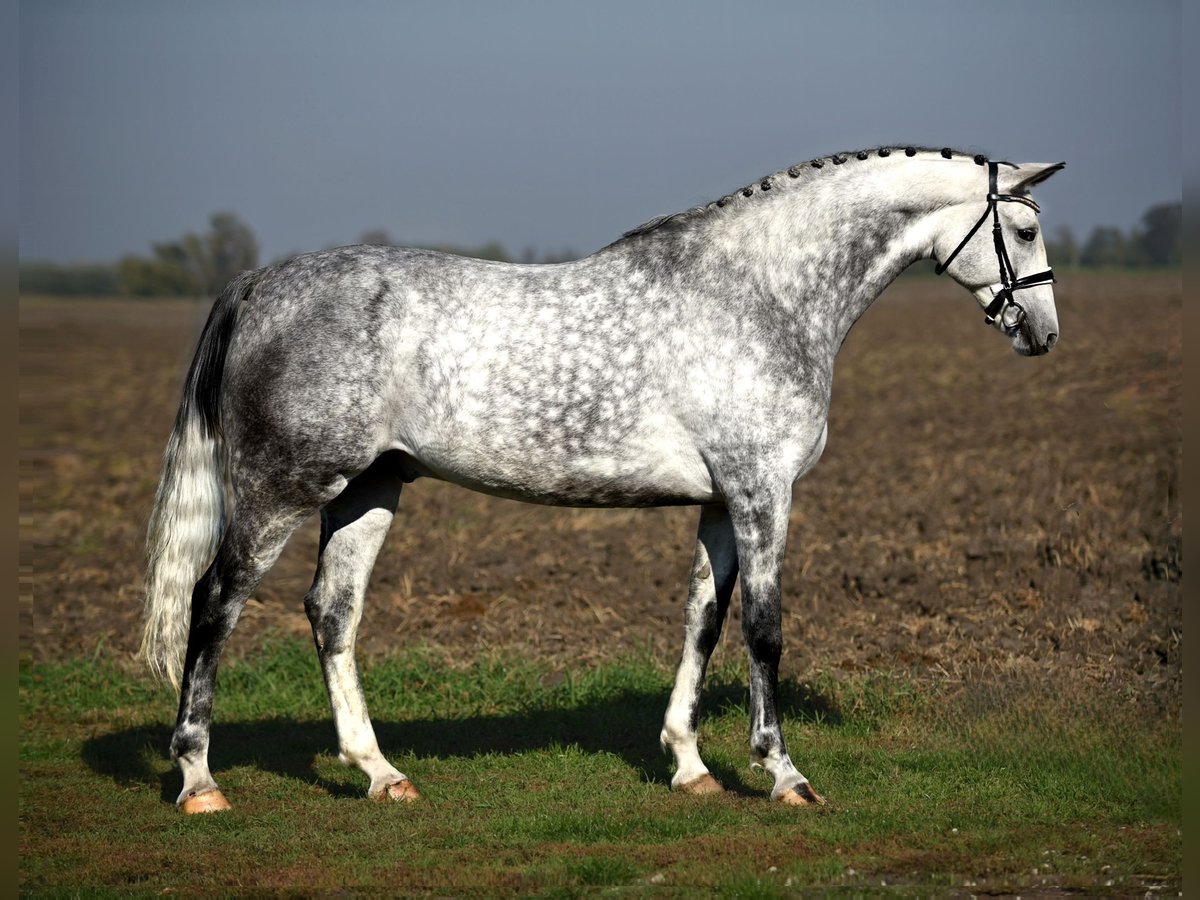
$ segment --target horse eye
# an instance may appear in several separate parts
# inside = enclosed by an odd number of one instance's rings
[[[1033,228],[1018,229],[1017,234],[1020,239],[1027,242],[1031,242],[1035,240],[1037,234],[1037,230]]]

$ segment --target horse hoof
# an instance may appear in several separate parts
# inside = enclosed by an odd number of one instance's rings
[[[231,806],[220,790],[214,789],[203,792],[191,794],[180,804],[181,810],[185,815],[220,812],[230,810]]]
[[[688,782],[680,785],[675,789],[682,793],[699,796],[723,793],[725,788],[708,772]]]
[[[405,779],[389,785],[377,794],[374,799],[381,801],[413,802],[420,799],[420,795],[411,780]]]
[[[789,789],[778,797],[779,802],[789,805],[805,806],[810,805],[825,805],[825,799],[813,790],[809,783],[804,782]]]

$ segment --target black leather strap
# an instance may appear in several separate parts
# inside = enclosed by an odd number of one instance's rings
[[[1012,296],[1014,291],[1044,284],[1051,284],[1056,282],[1052,269],[1048,269],[1017,279],[996,294],[985,310],[985,323],[990,324],[1001,314],[1006,306],[1010,305],[1019,306]]]
[[[1030,197],[998,193],[998,162],[988,161],[989,187],[987,197],[987,206],[980,218],[944,262],[936,265],[935,274],[942,275],[991,214],[993,222],[993,241],[998,263],[1001,289],[985,309],[985,322],[991,325],[1008,305],[1017,306],[1023,318],[1024,311],[1013,299],[1013,293],[1018,290],[1055,282],[1052,269],[1048,268],[1040,272],[1017,278],[1005,245],[999,214],[999,202],[1020,202],[1040,212],[1039,207]]]
[[[983,214],[960,243],[944,262],[939,264],[935,268],[935,274],[939,275],[944,274],[946,270],[983,224],[995,207],[995,203],[989,198],[989,203]]]

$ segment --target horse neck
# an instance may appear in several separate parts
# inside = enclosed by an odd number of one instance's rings
[[[823,343],[833,356],[858,318],[908,265],[932,253],[931,221],[937,211],[953,199],[958,173],[949,173],[946,161],[876,160],[791,183],[777,176],[777,195],[744,197],[727,217],[713,218],[708,236],[710,249],[736,270],[745,271],[749,260],[762,293],[788,313],[781,319],[803,334],[808,344]]]

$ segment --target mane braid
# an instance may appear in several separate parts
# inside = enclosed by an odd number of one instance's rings
[[[837,167],[852,161],[866,161],[872,157],[887,158],[896,153],[901,160],[917,153],[936,153],[947,159],[958,157],[973,158],[976,164],[983,165],[989,160],[985,154],[951,148],[898,144],[891,144],[862,150],[838,152],[799,163],[759,179],[720,198],[679,212],[657,216],[626,232],[609,246],[662,230],[669,226],[679,226],[707,216],[742,198],[750,198],[757,194],[770,191],[777,184],[802,183],[819,176],[819,172],[828,162]]]

